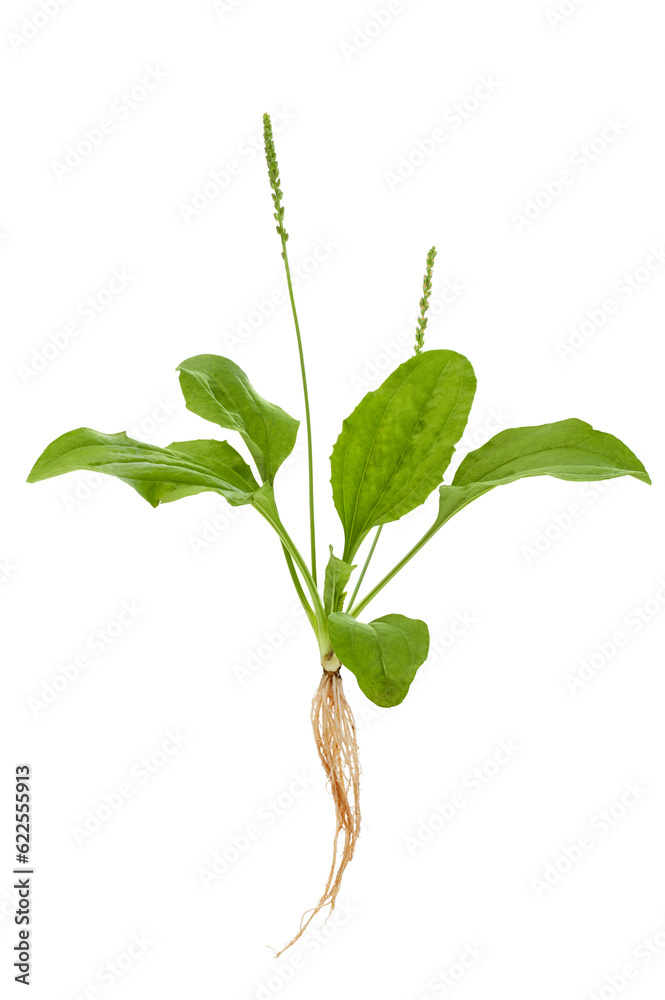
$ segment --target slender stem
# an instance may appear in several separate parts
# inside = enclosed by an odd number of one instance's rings
[[[357,618],[362,611],[397,574],[424,546],[451,517],[481,495],[490,491],[493,487],[489,485],[486,489],[482,489],[478,492],[472,492],[464,502],[455,507],[444,517],[439,516],[431,527],[407,553],[379,582],[356,606],[351,607],[348,613]]]
[[[359,576],[353,593],[349,602],[349,607],[352,607],[367,570],[380,536],[383,526],[382,524],[378,528],[373,541],[364,565]]]
[[[275,209],[274,217],[277,222],[276,228],[280,238],[290,300],[296,333],[302,380],[305,409],[307,438],[309,481],[309,503],[311,571],[314,582],[317,582],[315,530],[313,455],[310,409],[303,348],[294,296],[286,246],[289,237],[284,226],[284,209],[282,205],[282,193],[271,122],[269,115],[263,114],[265,150],[273,201]]]
[[[305,363],[302,342],[293,291],[285,239],[282,235],[283,256],[290,299],[297,339],[302,379],[306,421],[308,461],[310,541],[312,577],[317,583],[316,547],[315,536],[314,484],[313,475],[313,453],[311,421]]]
[[[312,627],[316,630],[316,621],[314,613],[311,606],[308,601],[304,592],[290,553],[283,542],[282,547],[287,566],[302,606]]]
[[[315,619],[313,626],[319,641],[319,646],[327,651],[329,643],[327,616],[320,593],[306,562],[278,516],[274,503],[267,505],[256,502],[252,504],[258,511],[271,525],[279,536],[283,546],[288,552],[301,575],[311,597]]]
[[[438,529],[434,527],[427,532],[405,556],[401,559],[357,605],[352,607],[348,613],[357,618],[362,611],[409,561],[414,557]]]

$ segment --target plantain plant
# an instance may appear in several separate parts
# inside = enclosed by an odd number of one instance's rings
[[[468,359],[450,350],[423,350],[435,249],[428,252],[413,355],[364,398],[344,422],[331,456],[332,497],[345,535],[341,557],[330,551],[321,588],[318,582],[314,504],[312,432],[304,355],[289,266],[282,191],[270,119],[264,114],[264,140],[274,212],[293,315],[303,387],[308,459],[309,559],[302,554],[280,517],[275,494],[275,475],[295,445],[300,422],[258,394],[243,371],[230,359],[204,353],[185,360],[177,369],[187,408],[206,420],[239,435],[247,451],[245,458],[227,440],[207,439],[174,442],[163,448],[129,438],[125,433],[106,434],[87,428],[74,429],[51,442],[31,469],[29,483],[78,470],[109,474],[129,484],[153,507],[206,491],[217,493],[234,506],[250,506],[275,529],[294,586],[318,643],[323,672],[312,705],[312,721],[318,752],[332,792],[336,815],[333,859],[326,886],[316,906],[305,914],[290,947],[320,910],[334,907],[344,872],[353,855],[360,829],[359,769],[355,722],[343,688],[341,665],[354,675],[361,690],[374,703],[385,708],[401,704],[428,653],[429,635],[426,623],[397,613],[362,622],[360,616],[375,597],[456,513],[485,493],[521,478],[544,475],[570,481],[597,481],[628,475],[650,484],[645,467],[624,443],[578,419],[504,430],[462,460],[449,484],[442,481],[468,419],[477,383]],[[438,488],[439,508],[433,524],[391,570],[361,597],[359,592],[384,525],[400,519],[419,506]],[[349,601],[346,595],[362,545],[369,547]]]

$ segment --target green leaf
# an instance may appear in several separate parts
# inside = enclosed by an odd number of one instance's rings
[[[325,574],[324,589],[324,606],[327,614],[341,610],[346,596],[344,590],[355,567],[336,557],[333,553],[332,546],[329,546],[330,556]]]
[[[238,431],[241,435],[255,461],[262,480],[272,483],[278,469],[295,445],[299,422],[279,407],[270,403],[256,393],[242,369],[229,359],[214,355],[200,355],[188,359],[178,366],[180,384],[188,409],[223,428]]]
[[[328,621],[331,640],[335,653],[343,665],[353,672],[363,693],[376,704],[382,707],[392,707],[402,702],[418,669],[427,658],[429,647],[429,634],[427,626],[423,621],[411,619],[401,615],[388,615],[365,624],[359,622],[349,614],[338,612],[330,615]]]
[[[441,481],[465,426],[475,391],[476,382],[472,367],[466,358],[454,352],[439,350],[420,353],[397,368],[378,389],[367,394],[345,422],[331,457],[334,502],[345,531],[344,560],[350,564],[364,538],[372,527],[398,519],[422,503]]]
[[[451,486],[440,486],[440,505],[436,525],[440,526],[457,512],[477,497],[496,487],[527,477],[546,475],[569,481],[597,481],[629,475],[648,484],[652,483],[643,465],[627,446],[614,436],[594,429],[587,422],[573,418],[549,424],[508,429],[499,433],[479,449],[468,454],[458,468]]]
[[[176,442],[165,449],[131,439],[124,433],[106,434],[87,428],[79,428],[63,435],[48,445],[30,472],[27,482],[35,482],[77,470],[87,470],[114,476],[130,485],[153,506],[204,491],[217,492],[235,506],[251,503],[260,486],[242,457],[226,442],[211,440]]]

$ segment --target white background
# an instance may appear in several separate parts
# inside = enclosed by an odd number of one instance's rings
[[[226,4],[115,0],[61,4],[5,0],[2,11],[2,399],[4,431],[1,606],[4,620],[0,975],[12,982],[13,767],[28,760],[34,773],[33,996],[55,1000],[78,997],[365,997],[406,1000],[446,995],[446,976],[460,998],[653,998],[665,984],[663,717],[662,345],[663,239],[662,26],[654,3],[587,0],[557,19],[545,0],[413,2],[371,5],[241,0]],[[468,354],[480,381],[464,448],[500,428],[577,416],[621,437],[643,460],[656,484],[651,489],[628,477],[594,490],[544,477],[498,490],[461,513],[372,605],[373,616],[397,611],[429,622],[434,650],[402,707],[374,715],[350,674],[346,686],[361,727],[364,830],[341,894],[344,908],[326,931],[274,962],[265,945],[283,945],[324,885],[331,845],[332,811],[313,746],[307,713],[319,672],[316,644],[298,616],[278,544],[250,509],[235,513],[210,494],[153,510],[123,484],[80,474],[26,487],[24,479],[43,446],[67,429],[85,425],[161,443],[222,432],[182,408],[174,368],[193,353],[229,353],[266,397],[303,417],[291,316],[283,303],[264,319],[254,310],[284,287],[264,162],[251,150],[266,109],[288,120],[277,139],[292,266],[310,269],[297,293],[312,393],[320,558],[341,540],[330,497],[328,457],[343,418],[386,369],[409,356],[426,250],[438,246],[428,345]],[[278,499],[294,535],[306,549],[306,464],[301,450],[278,478]],[[384,532],[369,578],[388,570],[434,516],[430,504]],[[200,874],[252,826],[258,837],[206,890]],[[43,708],[34,704],[81,653],[89,664]],[[466,803],[445,826],[433,816],[461,790]],[[574,694],[568,681],[593,654],[596,671]],[[520,748],[500,769],[488,764],[502,739]],[[112,125],[98,146],[75,148],[106,117]],[[103,803],[128,784],[132,794],[109,819]],[[592,844],[575,865],[560,859],[585,834]],[[127,276],[112,302],[104,291],[115,269]],[[176,729],[187,740],[171,755],[159,749]],[[477,766],[491,779],[476,793],[466,777]],[[617,806],[629,782],[640,785],[639,800]],[[116,637],[98,653],[92,648],[98,628]],[[105,820],[87,837],[80,831],[98,809]],[[141,609],[118,630],[122,602]],[[133,934],[151,944],[127,959]],[[329,248],[315,267],[310,256],[321,239]],[[86,298],[105,307],[88,323]],[[294,798],[294,775],[305,776],[306,791]],[[611,829],[597,817],[612,806]],[[636,976],[615,975],[628,962]]]

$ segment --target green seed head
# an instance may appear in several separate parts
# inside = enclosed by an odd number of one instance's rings
[[[420,314],[417,325],[414,351],[416,355],[421,352],[424,344],[424,336],[427,323],[427,313],[432,286],[432,276],[434,260],[436,255],[436,248],[432,247],[427,254],[426,263],[426,270],[423,282],[423,295],[419,302],[420,310]]]
[[[265,113],[263,117],[265,150],[269,176],[269,180],[272,191],[272,197],[275,209],[274,217],[277,223],[276,229],[284,243],[288,240],[288,234],[283,226],[284,210],[282,203],[283,193],[281,189],[279,173],[271,121],[269,114]]]

